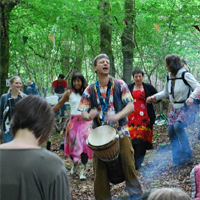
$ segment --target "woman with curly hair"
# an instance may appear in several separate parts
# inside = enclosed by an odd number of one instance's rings
[[[57,111],[68,100],[71,108],[71,115],[70,120],[66,128],[66,135],[64,145],[64,150],[66,155],[70,157],[73,161],[73,165],[71,169],[71,174],[77,173],[76,172],[78,165],[78,160],[81,159],[81,161],[80,180],[85,180],[86,178],[85,173],[86,165],[88,161],[88,158],[92,160],[92,150],[87,146],[86,141],[88,135],[92,130],[92,122],[83,120],[81,116],[81,112],[77,110],[81,97],[82,94],[84,90],[87,86],[87,83],[84,77],[81,73],[77,72],[75,72],[72,76],[70,88],[65,92],[62,98],[57,104],[53,106],[53,111]]]

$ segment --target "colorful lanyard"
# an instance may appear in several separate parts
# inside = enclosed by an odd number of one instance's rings
[[[112,84],[110,80],[107,86],[107,88],[105,101],[104,103],[103,99],[100,89],[99,83],[97,80],[95,84],[97,92],[99,99],[101,108],[103,112],[102,116],[102,120],[101,123],[104,123],[105,115],[107,113],[109,102],[110,93],[111,89],[111,86]]]

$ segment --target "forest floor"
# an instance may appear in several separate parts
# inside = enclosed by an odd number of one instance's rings
[[[147,151],[143,164],[143,166],[139,172],[138,170],[138,178],[142,186],[144,193],[148,193],[151,189],[155,188],[166,187],[176,187],[181,188],[185,191],[191,196],[190,173],[194,166],[200,163],[200,143],[198,139],[198,135],[199,125],[200,121],[198,116],[196,122],[188,127],[186,129],[191,147],[193,151],[193,155],[192,162],[190,165],[179,166],[179,167],[173,165],[172,157],[166,125],[158,126],[154,126],[154,149]],[[87,179],[88,180],[82,181],[79,180],[79,176],[78,172],[75,176],[70,175],[70,168],[72,164],[71,160],[65,156],[64,151],[60,150],[59,151],[55,151],[63,160],[66,166],[69,170],[69,177],[71,193],[72,200],[94,200],[93,184],[94,176],[93,172],[92,161],[88,162],[86,171]],[[120,197],[124,191],[125,184],[124,182],[116,185],[111,185],[111,193],[113,198],[118,199],[123,199]],[[58,148],[60,144],[64,137],[64,134],[57,134],[51,136],[51,150]]]

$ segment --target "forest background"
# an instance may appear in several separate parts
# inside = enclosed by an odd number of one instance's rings
[[[102,52],[107,54],[110,58],[111,64],[111,75],[117,78],[121,78],[130,84],[131,80],[131,72],[133,68],[137,66],[144,70],[146,81],[152,83],[158,90],[162,89],[166,73],[164,58],[167,54],[177,53],[181,58],[186,60],[192,73],[199,82],[200,76],[199,62],[200,56],[200,12],[200,1],[196,0],[168,0],[166,1],[156,0],[52,0],[48,1],[44,0],[0,0],[0,94],[7,92],[6,83],[6,79],[18,74],[22,79],[24,85],[28,79],[34,81],[41,96],[45,96],[49,94],[52,81],[62,72],[66,77],[66,79],[70,84],[70,79],[73,71],[79,71],[83,73],[89,83],[94,82],[96,76],[92,67],[92,62],[95,56]]]

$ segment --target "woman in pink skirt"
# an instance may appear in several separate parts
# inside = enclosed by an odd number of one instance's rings
[[[71,108],[71,115],[70,120],[66,128],[66,135],[64,145],[64,150],[66,155],[70,157],[73,161],[73,165],[71,169],[71,174],[77,173],[76,172],[78,165],[78,160],[81,159],[81,165],[80,174],[79,176],[81,180],[85,180],[86,178],[85,173],[86,165],[88,161],[88,158],[92,160],[92,150],[87,146],[86,141],[87,138],[89,134],[92,130],[92,121],[86,121],[82,119],[80,111],[77,110],[81,96],[83,92],[87,85],[87,83],[85,79],[81,73],[77,72],[75,72],[72,76],[70,89],[67,90],[64,94],[62,98],[57,104],[53,106],[53,111],[57,111],[68,100]]]

